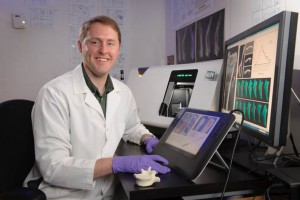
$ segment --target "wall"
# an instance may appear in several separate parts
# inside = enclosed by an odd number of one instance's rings
[[[298,13],[298,17],[297,34],[297,38],[295,42],[296,43],[295,50],[295,56],[294,65],[294,69],[300,69],[300,3],[299,1],[291,0],[286,0],[286,9],[290,11],[296,12]]]
[[[131,36],[131,48],[130,46],[131,63],[130,67],[132,68],[149,66],[160,65],[166,65],[166,45],[165,41],[166,37],[166,7],[165,0],[131,0],[132,18],[132,23],[131,28],[132,32],[130,32]]]
[[[41,1],[25,0],[0,0],[0,41],[1,45],[0,54],[0,102],[10,99],[19,98],[34,100],[40,88],[47,82],[55,77],[73,69],[76,66],[70,65],[69,58],[69,33],[69,9],[68,4],[69,0],[45,0]],[[129,0],[129,11],[128,44],[128,69],[142,66],[161,65],[166,63],[165,44],[165,0]],[[24,29],[14,29],[12,26],[12,12],[21,12],[25,13],[27,20],[31,18],[29,10],[31,5],[24,5],[24,2],[47,2],[47,9],[52,9],[55,13],[55,24],[52,26],[34,26],[28,26]],[[102,14],[102,0],[95,0],[97,5],[95,9],[97,14]],[[34,7],[43,7],[43,5],[38,5]]]
[[[20,0],[11,1],[9,0],[1,0],[0,3],[0,41],[1,45],[0,54],[0,58],[1,62],[0,67],[0,101],[13,98],[17,98],[34,99],[38,90],[42,85],[42,84],[67,70],[68,63],[67,62],[68,55],[67,42],[66,44],[68,34],[67,29],[68,20],[67,16],[63,15],[67,10],[66,4],[61,4],[61,12],[57,13],[59,20],[57,21],[57,25],[52,28],[45,28],[41,29],[37,27],[22,29],[14,29],[12,25],[12,12],[25,12],[25,8],[21,6],[24,1]],[[26,15],[26,19],[28,19],[29,15]]]
[[[300,150],[300,131],[299,133],[300,127],[300,123],[299,125],[300,117],[300,104],[299,100],[296,99],[299,98],[300,98],[300,81],[299,83],[300,75],[300,70],[294,70],[293,75],[292,87],[295,93],[297,97],[295,97],[295,95],[291,94],[290,113],[290,133],[291,133],[293,137],[295,142],[295,146],[299,154]],[[287,142],[287,144],[283,151],[285,152],[283,153],[295,153],[290,139],[288,139]]]

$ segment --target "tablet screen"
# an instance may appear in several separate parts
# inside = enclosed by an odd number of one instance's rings
[[[185,112],[184,114],[167,139],[165,143],[182,150],[195,156],[199,150],[210,134],[216,125],[220,118],[221,117],[211,116],[203,114],[189,112]]]

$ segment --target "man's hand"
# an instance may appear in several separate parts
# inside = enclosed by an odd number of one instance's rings
[[[156,137],[150,137],[146,139],[145,138],[144,142],[143,142],[146,148],[147,153],[150,154],[151,154],[154,148],[157,144],[159,141]]]
[[[112,164],[112,168],[114,173],[124,172],[129,173],[140,173],[142,169],[146,170],[150,167],[158,173],[164,174],[170,172],[169,168],[159,163],[168,164],[168,161],[164,158],[158,155],[133,155],[131,156],[117,156],[113,158]]]

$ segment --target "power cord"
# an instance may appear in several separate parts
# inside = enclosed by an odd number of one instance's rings
[[[298,96],[293,89],[292,87],[291,90],[291,91],[294,96],[296,99],[299,105],[300,105],[300,100]]]
[[[298,158],[299,156],[299,154],[297,148],[295,144],[294,139],[292,132],[290,132],[290,136],[289,136],[291,141],[294,152],[295,153]]]
[[[220,199],[221,200],[224,198],[225,193],[228,182],[230,175],[232,166],[233,158],[235,151],[240,135],[240,134],[244,120],[244,114],[241,110],[237,109],[230,111],[230,114],[233,114],[234,112],[238,112],[242,115],[242,119],[240,123],[240,124],[236,138],[233,148],[232,153],[230,159],[229,168],[225,183]]]
[[[287,187],[282,183],[275,183],[271,185],[267,188],[266,192],[265,196],[266,194],[266,200],[271,200],[270,194],[270,190],[274,188],[278,188]]]

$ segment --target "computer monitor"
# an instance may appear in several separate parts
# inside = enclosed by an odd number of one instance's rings
[[[225,46],[224,63],[222,75],[220,102],[220,112],[229,112],[235,109],[243,111],[244,115],[243,132],[268,145],[268,146],[277,148],[285,145],[287,140],[291,89],[297,24],[298,13],[284,11],[231,38],[225,42]]]

